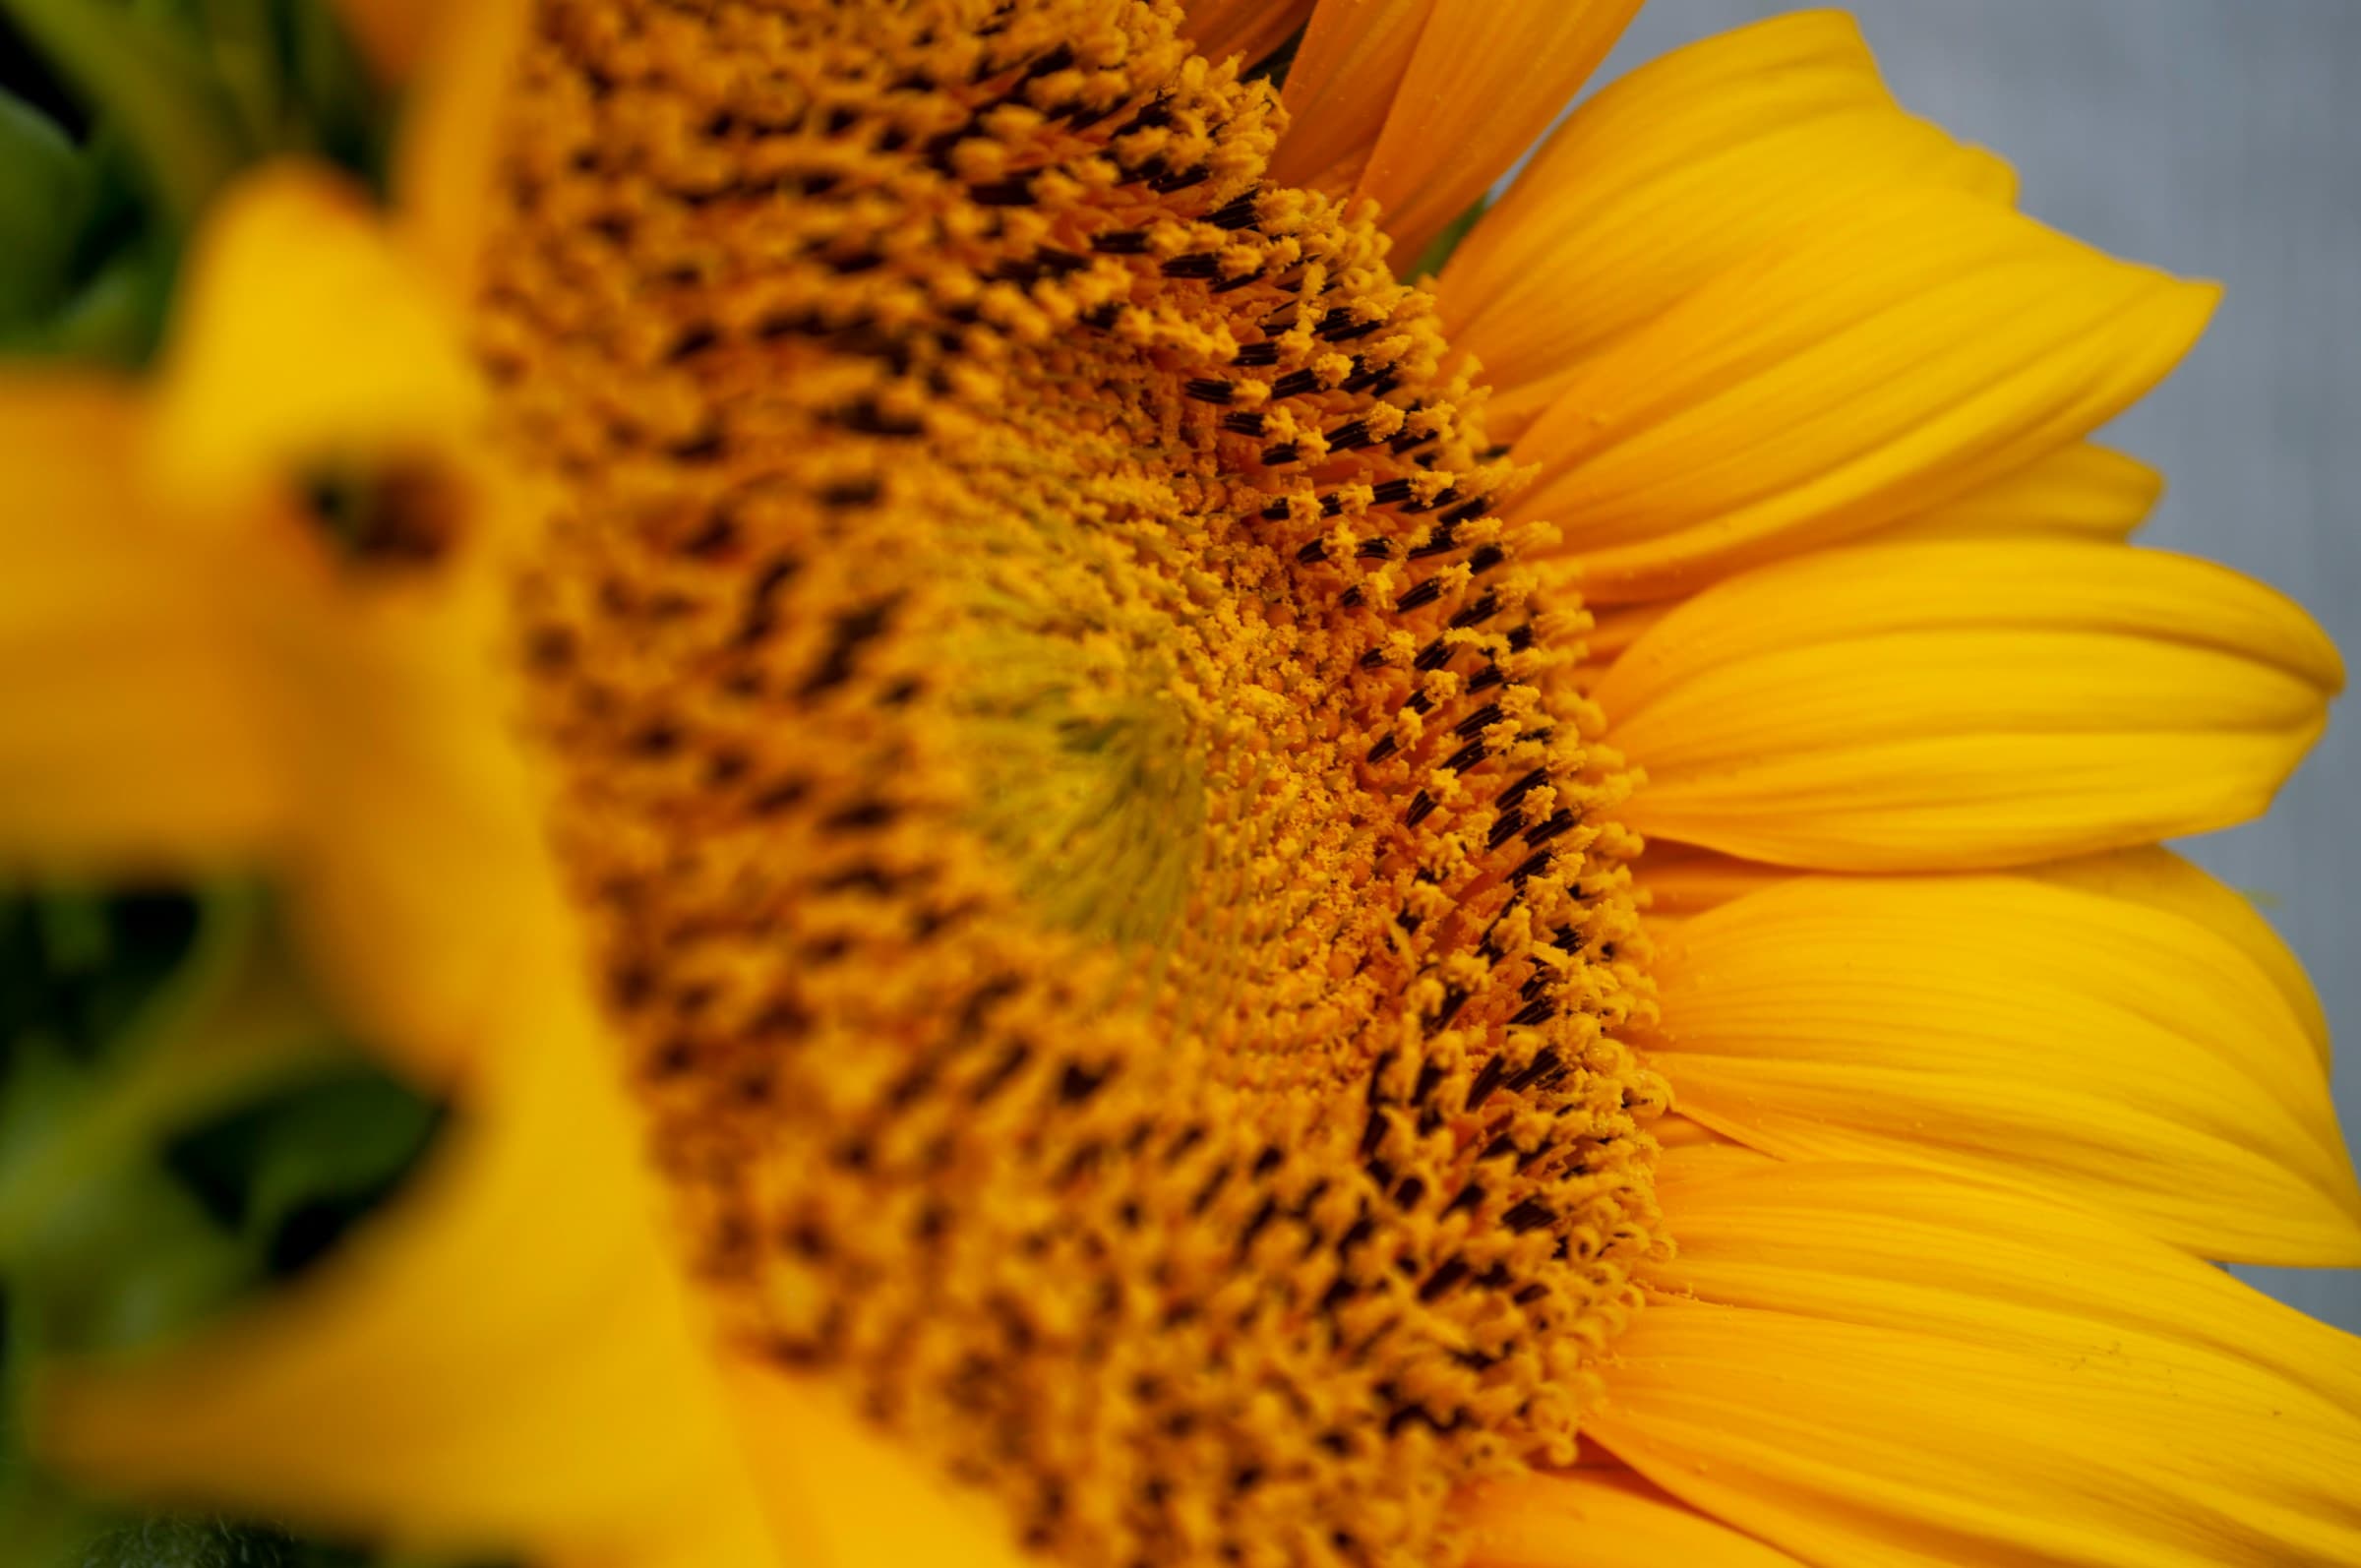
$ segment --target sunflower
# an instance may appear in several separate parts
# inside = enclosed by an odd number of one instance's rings
[[[400,117],[386,180],[258,153],[204,189],[160,354],[143,376],[18,367],[0,389],[0,449],[35,488],[0,528],[0,846],[28,875],[266,879],[281,940],[154,1048],[198,1077],[263,1035],[251,994],[294,995],[452,1113],[422,1164],[323,1259],[168,1336],[45,1351],[16,1377],[32,1453],[89,1488],[425,1549],[511,1552],[537,1563],[2077,1564],[2361,1563],[2361,1353],[2207,1262],[2361,1263],[2361,1193],[2328,1101],[2326,1023],[2297,964],[2244,901],[2155,845],[2258,814],[2320,732],[2342,666],[2300,609],[2221,569],[2126,545],[2160,482],[2086,437],[2166,372],[2201,332],[2215,291],[2103,257],[2014,212],[2006,166],[1900,110],[1842,16],[1782,18],[1678,51],[1583,101],[1495,204],[1485,193],[1573,94],[1634,9],[1610,0],[916,0],[893,5],[548,0],[536,6],[344,7]]]

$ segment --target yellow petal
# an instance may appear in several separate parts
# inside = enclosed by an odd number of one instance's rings
[[[93,380],[19,376],[0,383],[0,471],[9,474],[10,500],[0,532],[0,862],[22,874],[123,875],[211,870],[260,853],[283,832],[289,803],[274,748],[278,723],[235,609],[250,582],[229,578],[204,533],[158,526],[135,462],[141,412],[126,390]]]
[[[652,1197],[636,1171],[636,1136],[607,1081],[611,1066],[554,965],[523,959],[504,1011],[484,1021],[502,1047],[503,1082],[467,1108],[416,1188],[304,1281],[184,1343],[124,1362],[70,1363],[42,1368],[32,1395],[35,1450],[69,1474],[142,1497],[229,1508],[422,1544],[539,1548],[558,1560],[730,1565],[773,1562],[706,1353],[653,1228]]]
[[[1971,492],[1875,532],[1878,541],[2044,534],[2114,542],[2128,537],[2147,517],[2163,492],[2163,477],[2153,468],[2121,452],[2087,442],[2065,447]]]
[[[1800,1568],[1797,1559],[1729,1528],[1683,1504],[1627,1469],[1585,1470],[1553,1474],[1534,1474],[1483,1486],[1456,1507],[1466,1523],[1469,1568]]]
[[[531,11],[527,0],[442,0],[405,109],[391,175],[396,222],[405,252],[440,287],[444,301],[456,310],[471,308],[476,302],[475,280],[491,206],[490,187],[507,86],[526,37]]]
[[[2005,203],[2015,184],[2005,164],[1898,110],[1850,18],[1834,11],[1782,16],[1706,39],[1652,61],[1581,103],[1457,250],[1436,286],[1452,345],[1475,352],[1494,392],[1487,420],[1495,437],[1513,440],[1578,372],[1582,361],[1780,235],[1879,188],[1912,184],[1948,187]]]
[[[2171,851],[2153,845],[2022,867],[2018,874],[2118,898],[2185,916],[2233,944],[2274,983],[2310,1038],[2325,1071],[2331,1061],[2331,1036],[2326,1012],[2302,963],[2249,900]],[[1633,866],[1635,887],[1648,895],[1650,914],[1679,918],[1694,915],[1799,874],[1793,869],[1743,860],[1676,843],[1653,844]]]
[[[2017,876],[1797,878],[1699,914],[1663,939],[1656,963],[1662,1022],[1645,1042],[1684,1115],[1781,1158],[1875,1158],[1990,1178],[2100,1209],[2194,1253],[2238,1261],[2361,1264],[2361,1198],[2315,1049],[2276,986],[2233,943],[2178,912]]]
[[[2172,852],[2159,847],[2141,847],[2028,868],[2026,874],[2057,884],[2108,895],[2182,916],[2203,926],[2237,948],[2274,983],[2311,1040],[2324,1071],[2331,1062],[2331,1036],[2326,1012],[2301,963],[2252,902]]]
[[[405,247],[458,307],[473,304],[475,269],[481,244],[503,89],[524,39],[530,10],[524,0],[338,0],[338,9],[381,80],[403,87],[402,111],[391,181]],[[1254,8],[1249,0],[1223,8],[1241,13]]]
[[[288,892],[307,956],[368,1038],[433,1083],[450,1083],[482,1049],[484,1007],[517,953],[550,946],[557,903],[493,651],[505,580],[481,540],[454,542],[446,559],[375,575],[334,561],[312,525],[270,495],[216,512],[194,511],[142,464],[148,429],[127,392],[97,383],[38,377],[0,385],[0,462],[16,475],[23,507],[0,525],[0,665],[12,685],[0,716],[0,862],[23,874],[123,877],[272,870]]]
[[[483,407],[482,392],[454,324],[413,263],[401,254],[355,188],[321,168],[283,163],[248,175],[222,196],[193,247],[161,374],[152,452],[161,484],[187,505],[226,504],[275,492],[289,473],[334,459],[374,459],[454,446],[471,433]]]
[[[1727,1155],[1741,1156],[1740,1164],[1775,1163],[1770,1156],[1763,1155],[1674,1111],[1660,1116],[1654,1126],[1654,1134],[1662,1150],[1711,1151],[1715,1159]],[[1665,1180],[1700,1169],[1695,1160],[1680,1162],[1660,1162],[1660,1176]]]
[[[334,0],[334,10],[380,80],[396,84],[409,80],[428,48],[431,35],[429,20],[435,11],[448,8],[415,0]]]
[[[1442,229],[1477,200],[1546,128],[1607,53],[1638,7],[1639,0],[1436,0],[1355,192],[1380,203],[1382,227],[1393,237],[1398,267],[1410,265]]]
[[[506,580],[485,552],[444,561],[433,575],[383,583],[343,580],[309,602],[289,602],[272,628],[271,670],[289,720],[282,740],[283,773],[299,798],[280,861],[307,959],[376,1045],[399,1055],[410,1072],[441,1085],[477,1068],[488,1045],[484,1014],[512,967],[530,956],[573,950],[562,900],[546,854],[533,784],[511,728],[515,707],[497,662],[499,611]]]
[[[1273,155],[1267,173],[1272,184],[1348,191],[1380,134],[1436,0],[1319,0],[1289,71],[1282,99],[1291,121]]]
[[[1586,1432],[1688,1504],[1823,1566],[2064,1563],[2093,1568],[2257,1568],[2361,1560],[2361,1497],[2349,1482],[2361,1461],[2361,1425],[2283,1419],[2269,1399],[2287,1384],[2259,1377],[2241,1397],[2210,1388],[2162,1392],[2106,1372],[2103,1344],[2070,1361],[1914,1332],[1759,1309],[1660,1298],[1637,1315],[1602,1370],[1606,1402],[1586,1416]]]
[[[1680,1239],[1677,1257],[1642,1266],[1642,1280],[1656,1291],[1705,1300],[1926,1333],[2069,1363],[2087,1357],[2113,1374],[2161,1387],[2267,1390],[2270,1403],[2334,1427],[2361,1414],[2361,1340],[2321,1323],[2211,1267],[2101,1216],[1981,1183],[1896,1166],[1813,1162],[1718,1169],[1713,1150],[1679,1149],[1665,1156],[1666,1220]]]
[[[1592,691],[1610,723],[1609,741],[1649,775],[1625,813],[1634,829],[1757,860],[1840,870],[1931,870],[2025,864],[2214,828],[2257,814],[2317,736],[2344,676],[2334,648],[2302,611],[2272,591],[2212,565],[2144,550],[2067,542],[2021,540],[1908,543],[1825,552],[1745,573],[1697,596],[1649,630]]]
[[[1683,917],[1702,913],[1746,894],[1786,880],[1799,874],[1790,869],[1747,861],[1689,846],[1670,842],[1651,845],[1633,867],[1635,887],[1649,895],[1648,909],[1652,914]]]
[[[1199,54],[1218,62],[1237,54],[1244,67],[1250,67],[1273,52],[1305,22],[1312,9],[1312,0],[1184,0],[1184,34],[1195,42]]]
[[[840,1403],[836,1391],[770,1365],[740,1357],[727,1365],[727,1386],[758,1485],[780,1539],[796,1546],[788,1561],[805,1568],[880,1568],[884,1565],[955,1564],[960,1568],[1026,1568],[1039,1560],[1019,1550],[1012,1525],[986,1493],[955,1488],[914,1453],[888,1439]]]
[[[1648,630],[1677,607],[1678,601],[1662,601],[1656,603],[1609,607],[1595,613],[1593,630],[1583,638],[1587,658],[1610,662],[1632,645]]]
[[[1854,535],[1958,498],[2083,435],[2147,392],[2196,340],[2218,291],[2108,259],[1994,204],[1946,190],[1916,187],[1874,192],[1759,249],[1585,363],[1514,448],[1517,459],[1542,465],[1540,481],[1518,501],[1519,514],[1559,519],[1565,530],[1558,567],[1596,603],[1675,597],[1746,565]]]

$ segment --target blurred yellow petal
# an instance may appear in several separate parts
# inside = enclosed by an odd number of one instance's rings
[[[2301,962],[2249,900],[2174,853],[2160,847],[2146,846],[2028,868],[2025,874],[2061,885],[2120,898],[2191,919],[2233,945],[2272,981],[2306,1032],[2325,1071],[2331,1059],[2331,1038],[2328,1017]]]
[[[556,909],[528,778],[513,738],[496,644],[503,582],[483,541],[454,540],[443,560],[373,572],[335,559],[318,524],[267,489],[247,507],[198,511],[144,464],[151,425],[125,389],[43,377],[0,386],[0,457],[19,477],[22,507],[0,528],[0,661],[14,689],[0,723],[0,862],[45,874],[128,878],[269,868],[285,878],[300,939],[343,1005],[413,1071],[444,1084],[480,1051],[484,1003],[519,951],[545,945]]]
[[[252,584],[227,579],[202,531],[148,526],[155,508],[134,460],[142,412],[127,390],[98,381],[23,375],[0,381],[0,469],[10,476],[9,510],[0,521],[0,667],[8,686],[0,706],[0,860],[19,874],[135,875],[207,871],[258,853],[281,835],[289,805],[274,747],[280,724],[237,615],[237,598]]]
[[[1922,1332],[2069,1362],[2086,1357],[2116,1374],[2157,1385],[2268,1390],[2270,1402],[2337,1427],[2361,1413],[2361,1339],[2327,1326],[2210,1266],[2102,1216],[1986,1184],[1898,1166],[1820,1162],[1717,1169],[1713,1149],[1680,1149],[1665,1156],[1666,1205],[1680,1240],[1677,1257],[1642,1265],[1643,1281],[1660,1292],[1718,1302]]]
[[[1833,11],[1779,17],[1706,39],[1646,64],[1580,105],[1454,253],[1436,290],[1453,348],[1475,352],[1493,391],[1488,422],[1495,437],[1513,440],[1580,372],[1580,363],[1774,239],[1880,187],[1938,185],[2005,203],[2014,187],[2005,164],[1898,110],[1851,18]]]
[[[1273,52],[1303,25],[1313,7],[1313,0],[1184,0],[1184,34],[1194,41],[1199,53],[1217,62],[1237,54],[1247,69]]]
[[[508,85],[528,30],[531,9],[526,0],[442,0],[435,8],[434,32],[409,94],[391,178],[397,226],[406,252],[440,287],[445,301],[456,309],[476,304],[476,274],[491,210],[491,185]]]
[[[1687,1506],[1627,1469],[1587,1469],[1555,1474],[1534,1474],[1483,1485],[1458,1506],[1466,1523],[1469,1568],[1801,1568],[1797,1560]]]
[[[1745,573],[1699,595],[1651,628],[1594,688],[1616,747],[1649,775],[1624,817],[1637,830],[1769,862],[1841,870],[1936,870],[2023,864],[2216,828],[2258,814],[2316,738],[2344,673],[2333,646],[2301,610],[2274,592],[2213,565],[2153,552],[2081,543],[2023,540],[1909,543],[1822,553]]]
[[[499,672],[497,603],[506,584],[482,558],[449,563],[429,580],[338,584],[340,591],[309,606],[311,625],[289,628],[271,664],[292,721],[285,739],[283,767],[300,788],[301,812],[278,863],[289,882],[305,952],[344,1004],[418,1074],[439,1083],[472,1070],[486,1051],[484,1011],[514,964],[565,943],[560,896],[545,855],[534,788],[510,725],[515,709]]]
[[[1662,1020],[1644,1040],[1683,1114],[1781,1158],[1874,1158],[1991,1177],[2101,1209],[2194,1253],[2242,1261],[2361,1264],[2361,1197],[2312,1041],[2274,984],[2235,944],[2178,912],[2019,877],[1796,878],[1696,915],[1663,939],[1656,963]]]
[[[1518,513],[1557,519],[1565,530],[1556,568],[1592,602],[1616,603],[1682,595],[1743,566],[1851,536],[1953,500],[2088,432],[2144,393],[2184,354],[2210,315],[2217,290],[2111,260],[1996,205],[1952,191],[1921,187],[1877,191],[1760,249],[1587,362],[1516,444],[1515,457],[1543,467]]]
[[[334,11],[380,80],[397,84],[407,81],[415,73],[431,42],[433,18],[439,13],[456,8],[445,0],[334,0]]]
[[[553,955],[519,955],[509,994],[483,1025],[502,1046],[500,1082],[468,1106],[415,1188],[306,1280],[188,1340],[137,1358],[51,1366],[32,1388],[33,1440],[43,1458],[84,1479],[152,1499],[208,1503],[417,1544],[538,1548],[564,1562],[735,1565],[773,1562],[715,1379],[636,1171],[637,1135],[609,1084],[612,1069]]]
[[[1343,191],[1349,189],[1378,138],[1436,0],[1319,0],[1289,71],[1282,98],[1291,121],[1270,161],[1268,177],[1272,183]]]
[[[726,1364],[726,1386],[748,1457],[779,1538],[794,1549],[783,1561],[810,1568],[870,1568],[874,1565],[956,1564],[960,1568],[1022,1568],[1039,1560],[1019,1549],[1010,1523],[984,1492],[958,1488],[938,1475],[925,1458],[882,1434],[843,1405],[835,1389],[770,1365],[741,1357]]]
[[[1609,50],[1638,7],[1639,0],[1435,0],[1355,192],[1380,203],[1380,224],[1394,240],[1396,268],[1407,268],[1438,233],[1489,188],[1546,128]]]
[[[249,174],[224,193],[193,246],[161,373],[153,436],[158,481],[187,505],[230,504],[272,494],[308,465],[339,459],[374,459],[460,443],[482,415],[483,393],[453,320],[357,190],[322,168],[290,163]]]
[[[1586,1430],[1653,1481],[1701,1510],[1827,1568],[1855,1565],[2073,1563],[2090,1568],[2262,1568],[2361,1559],[2361,1499],[2349,1482],[2361,1461],[2361,1423],[2332,1417],[2287,1420],[2281,1411],[2303,1399],[2300,1388],[2258,1372],[2238,1386],[2163,1387],[2119,1375],[2106,1364],[2110,1345],[2096,1323],[2082,1356],[2020,1352],[1948,1336],[1772,1310],[1660,1297],[1637,1315],[1602,1372],[1606,1400],[1586,1418]],[[2052,1267],[2072,1274],[2083,1260],[2060,1254]]]
[[[2163,492],[2162,474],[2135,458],[2096,444],[2079,443],[2063,448],[1971,492],[1875,532],[1877,541],[2042,534],[2109,541],[2126,539],[2147,517]]]

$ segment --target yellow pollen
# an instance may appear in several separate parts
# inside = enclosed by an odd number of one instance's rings
[[[841,1385],[902,1440],[1003,1501],[1015,1535],[1069,1564],[1430,1562],[1449,1553],[1445,1501],[1465,1479],[1571,1456],[1592,1358],[1635,1300],[1631,1266],[1660,1248],[1647,1125],[1665,1092],[1613,1037],[1647,1003],[1614,807],[1626,787],[1568,682],[1578,619],[1539,609],[1469,388],[1445,379],[1429,297],[1395,283],[1374,231],[1324,198],[1263,185],[1276,99],[1176,41],[1173,6],[1108,1],[718,4],[548,0],[515,97],[478,334],[513,447],[560,498],[517,591],[535,736],[560,782],[555,836],[594,929],[604,983],[693,1269],[744,1345]]]

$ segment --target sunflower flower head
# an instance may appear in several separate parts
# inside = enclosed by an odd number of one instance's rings
[[[1394,280],[1377,236],[1326,199],[1260,185],[1275,119],[1268,91],[1194,57],[1153,12],[1052,6],[981,35],[947,11],[811,13],[611,32],[585,12],[527,58],[514,215],[491,249],[488,361],[518,396],[515,444],[573,471],[525,592],[536,729],[564,778],[559,842],[597,926],[603,973],[660,1153],[694,1218],[696,1256],[742,1336],[786,1362],[838,1368],[877,1413],[1008,1496],[1026,1538],[1082,1561],[1126,1562],[1153,1550],[1389,1560],[1429,1547],[1455,1481],[1535,1450],[1571,1460],[1585,1357],[1613,1334],[1656,1235],[1645,1125],[1665,1092],[1609,1034],[1640,1004],[1616,765],[1544,692],[1567,681],[1571,615],[1543,609],[1522,551],[1549,531],[1497,515],[1515,470],[1487,452],[1473,392],[1445,375],[1430,298]]]
[[[419,1099],[358,1223],[153,1330],[11,1347],[13,1397],[44,1470],[162,1507],[222,1507],[386,1545],[645,1568],[824,1561],[1380,1565],[2361,1562],[2361,1357],[2200,1261],[2361,1258],[2361,1193],[2326,1096],[2326,1028],[2300,969],[2248,907],[2152,844],[2256,813],[2320,731],[2342,665],[2300,610],[2220,570],[2124,546],[2159,482],[2085,438],[2187,348],[2213,291],[2102,257],[2015,213],[2006,167],[1896,108],[1846,22],[1811,13],[1696,45],[1584,101],[1488,211],[1493,176],[1549,124],[1631,14],[1628,3],[544,0],[537,5],[344,6],[338,30],[391,120],[367,170],[237,130],[202,182],[155,176],[171,312],[141,373],[21,367],[0,388],[0,447],[75,528],[0,530],[0,675],[76,668],[0,724],[0,851],[30,879],[253,877],[272,901],[224,1002],[177,1003],[128,1096],[102,1063],[60,1125],[0,1093],[0,1213],[72,1236],[61,1173],[140,1167],[185,1186],[190,1126],[356,1045]],[[0,1231],[0,1280],[43,1286],[55,1252]],[[284,998],[300,1028],[254,1030],[247,993]]]

